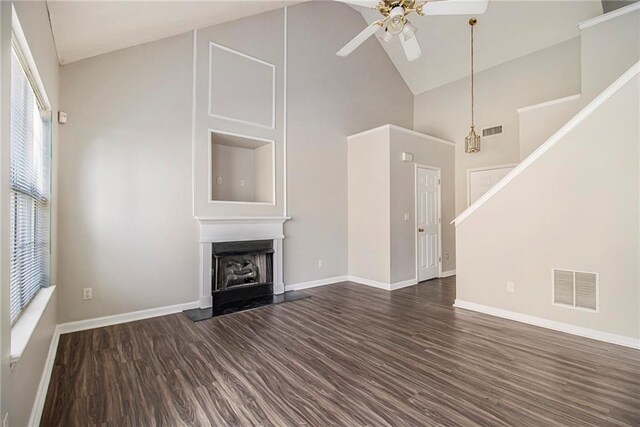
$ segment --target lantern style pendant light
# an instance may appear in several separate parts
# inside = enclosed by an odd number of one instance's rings
[[[471,30],[471,125],[469,134],[465,139],[465,153],[476,153],[480,151],[480,136],[477,135],[475,131],[474,114],[474,36],[474,27],[478,21],[474,18],[470,18],[469,23]]]

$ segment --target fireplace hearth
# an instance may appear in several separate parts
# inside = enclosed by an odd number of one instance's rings
[[[236,305],[248,302],[255,299],[273,295],[273,261],[274,249],[272,240],[258,240],[254,241],[224,242],[211,243],[212,263],[211,279],[212,303],[214,310],[229,305]]]

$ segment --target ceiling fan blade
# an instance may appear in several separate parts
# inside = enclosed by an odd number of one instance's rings
[[[415,35],[406,40],[403,36],[400,37],[402,45],[404,51],[408,61],[410,62],[414,61],[422,56],[422,52]]]
[[[344,57],[348,55],[376,32],[381,26],[381,20],[373,23],[367,27],[360,33],[349,42],[341,49],[335,54],[342,57]]]
[[[483,14],[486,10],[490,0],[445,0],[443,1],[428,1],[422,8],[425,15],[474,15]]]
[[[378,5],[379,1],[380,0],[336,0],[345,3],[351,4],[357,6],[365,7],[370,8],[374,8]]]

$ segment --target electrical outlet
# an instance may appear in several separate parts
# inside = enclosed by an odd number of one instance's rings
[[[404,213],[404,221],[409,221],[410,219],[410,214],[408,213]]]
[[[515,283],[513,282],[507,282],[506,288],[508,293],[514,293],[515,291]]]
[[[243,186],[245,186],[246,182],[244,179],[241,179],[240,181],[240,185]]]
[[[92,288],[83,288],[83,292],[82,296],[83,300],[91,300],[92,298]]]
[[[318,260],[318,268],[323,268],[324,266],[324,261],[322,260]]]
[[[223,180],[223,177],[221,176],[217,176],[216,179],[216,183],[218,184],[222,184]]]

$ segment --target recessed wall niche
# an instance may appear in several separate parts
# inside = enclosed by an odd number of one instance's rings
[[[233,134],[217,131],[210,131],[210,170],[211,202],[236,202],[274,204],[274,142],[269,140]]]

